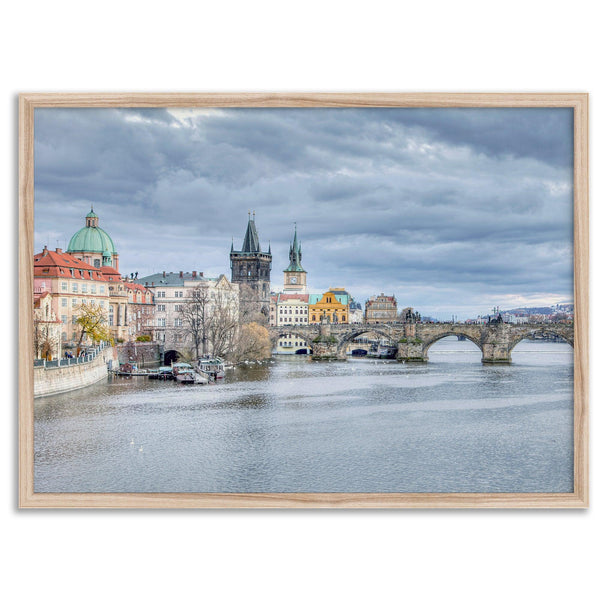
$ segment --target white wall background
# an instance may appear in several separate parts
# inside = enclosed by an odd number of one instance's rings
[[[592,2],[478,1],[383,2],[321,1],[187,2],[149,3],[106,0],[102,3],[33,1],[7,4],[3,7],[1,44],[2,80],[3,255],[7,269],[2,297],[7,336],[3,345],[2,451],[2,588],[9,598],[247,598],[523,598],[597,598],[597,555],[600,518],[593,484],[597,471],[592,442],[592,508],[586,512],[516,511],[256,512],[16,511],[16,491],[16,317],[17,92],[28,91],[585,91],[591,92],[592,165],[598,130],[595,113],[600,93],[597,25]],[[592,267],[598,263],[597,221],[592,232]],[[598,434],[598,411],[592,405],[592,435]],[[592,272],[592,307],[597,296],[597,279]],[[592,339],[600,336],[592,310]],[[591,399],[594,404],[599,386],[593,377]],[[592,343],[591,374],[597,364]]]

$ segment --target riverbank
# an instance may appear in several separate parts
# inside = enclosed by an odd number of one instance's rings
[[[90,359],[84,362],[77,362],[74,358],[72,361],[66,360],[44,362],[34,365],[34,398],[40,398],[84,388],[100,381],[108,376],[108,369],[115,358],[114,348],[110,347],[98,349]]]

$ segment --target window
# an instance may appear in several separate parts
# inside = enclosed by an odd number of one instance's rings
[[[102,285],[100,287],[100,294],[105,294],[105,287],[106,286]]]
[[[112,326],[114,325],[114,317],[112,313],[110,313],[109,316],[109,325]]]
[[[175,291],[175,297],[178,298],[183,298],[183,291]]]
[[[182,325],[182,319],[177,318],[175,319],[174,320],[174,326],[179,327],[183,326]]]
[[[166,325],[166,319],[164,318],[158,318],[157,321],[157,326],[161,327],[165,327]]]
[[[91,290],[90,290],[92,294],[96,294],[96,285],[94,284],[95,285],[91,285]]]
[[[78,291],[78,284],[76,283],[72,283],[72,287],[71,288],[72,292],[77,293]]]
[[[165,312],[166,310],[166,305],[162,304],[158,304],[160,305],[157,305],[157,311],[161,312]]]
[[[67,305],[67,298],[62,298],[62,302],[61,303],[63,307],[66,307]]]
[[[183,305],[176,305],[175,304],[174,309],[177,312],[181,312],[183,307],[181,306]]]
[[[63,315],[65,314],[61,315],[61,320],[63,324],[66,324],[67,322],[67,315]]]
[[[77,320],[77,316],[75,315],[73,315],[72,318],[72,324],[76,324]]]
[[[104,304],[105,305],[103,300],[102,300],[99,302],[100,306],[100,307],[104,308]]]
[[[72,306],[76,306],[77,304],[77,300],[78,299],[74,298],[72,300]]]
[[[86,304],[87,302],[87,301],[85,298],[81,300],[82,305],[83,304]]]
[[[100,268],[101,264],[100,266],[100,259],[94,259],[94,267],[99,268]]]
[[[66,292],[68,290],[68,286],[67,282],[62,282],[61,285],[61,290]]]

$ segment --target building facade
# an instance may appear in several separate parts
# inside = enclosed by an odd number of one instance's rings
[[[395,322],[398,321],[398,308],[395,296],[389,296],[382,293],[377,296],[373,296],[368,299],[365,304],[365,322],[372,324]]]
[[[45,247],[43,251],[34,256],[34,298],[50,293],[50,309],[61,323],[61,341],[63,345],[72,344],[78,341],[79,330],[76,322],[79,315],[79,310],[82,305],[89,304],[93,306],[99,306],[108,315],[110,299],[108,282],[100,269],[86,262],[80,260],[64,252],[59,248],[52,252]]]
[[[336,294],[335,291],[338,291],[342,288],[329,288],[331,289],[323,294],[309,294],[309,323],[314,324],[325,320],[331,323],[349,324],[349,295],[345,294]]]
[[[299,326],[308,325],[308,294],[279,293],[274,295],[275,300],[272,305],[273,311],[273,320],[269,323],[275,326]],[[278,339],[275,350],[277,354],[295,354],[300,353],[305,354],[309,352],[306,342],[301,338],[292,334],[285,334]]]
[[[242,293],[241,302],[253,304],[249,307],[244,307],[249,312],[261,312],[265,317],[269,317],[270,299],[270,278],[272,258],[270,246],[267,252],[262,252],[255,222],[255,215],[250,214],[241,251],[236,251],[232,240],[230,255],[231,282],[239,285],[241,289],[245,288],[252,291],[252,295]],[[253,308],[255,304],[257,311]]]
[[[170,352],[175,353],[182,350],[189,349],[191,344],[190,331],[186,321],[186,302],[190,302],[195,290],[202,290],[206,299],[206,319],[213,313],[217,307],[226,307],[233,317],[237,319],[239,310],[239,286],[229,281],[225,275],[214,278],[204,277],[204,273],[199,271],[185,272],[168,272],[164,271],[137,279],[135,283],[153,292],[155,308],[152,330],[152,340],[164,346],[165,356]],[[206,352],[210,352],[210,348],[206,348]],[[166,365],[169,360],[165,359]]]
[[[54,311],[52,301],[52,294],[46,290],[44,293],[34,294],[34,308],[33,312],[34,322],[33,326],[34,358],[39,359],[53,360],[56,357],[60,357],[62,353],[62,321],[58,319]]]

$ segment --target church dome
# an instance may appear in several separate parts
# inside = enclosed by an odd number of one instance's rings
[[[109,252],[111,255],[116,254],[114,244],[110,236],[102,229],[98,225],[98,217],[92,210],[86,216],[86,226],[82,228],[72,236],[68,246],[67,252],[91,252],[102,253]]]

